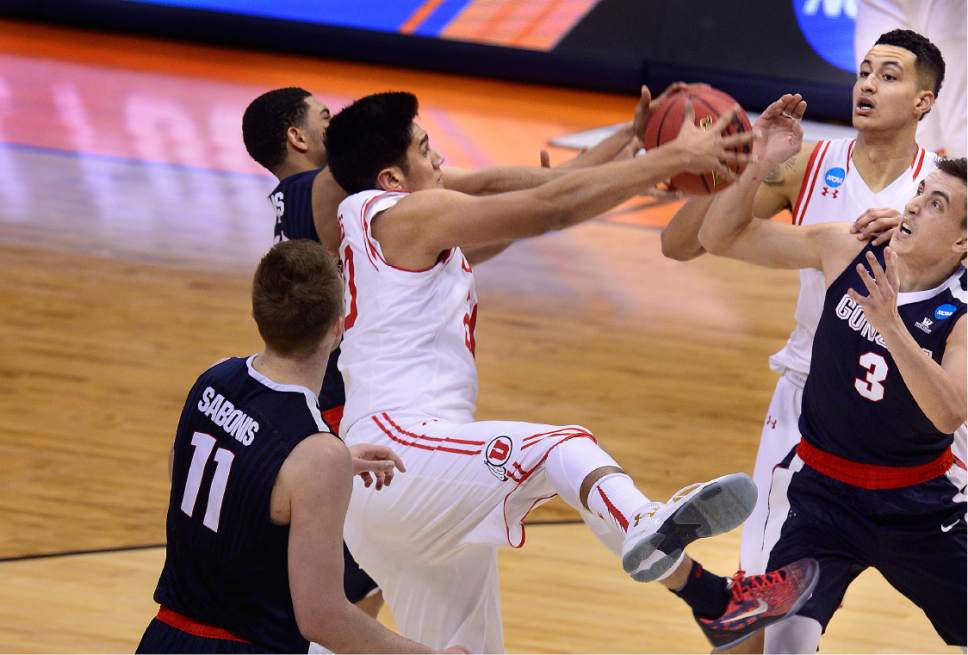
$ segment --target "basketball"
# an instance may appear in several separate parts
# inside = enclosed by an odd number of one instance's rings
[[[696,126],[706,129],[738,103],[729,95],[706,85],[692,84],[664,99],[651,115],[646,123],[643,141],[646,150],[658,147],[676,138],[680,130],[687,102],[691,102],[694,109]],[[730,183],[717,173],[712,171],[704,174],[681,173],[671,178],[671,184],[676,190],[695,195],[704,195],[717,192],[727,187]],[[724,135],[736,134],[751,131],[751,125],[745,112],[741,108],[725,130]],[[730,168],[737,174],[741,173],[745,165],[730,164]],[[751,153],[751,144],[744,144],[738,148],[743,153]]]

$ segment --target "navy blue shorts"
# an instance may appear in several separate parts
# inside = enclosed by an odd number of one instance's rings
[[[203,637],[188,633],[171,626],[155,618],[149,623],[135,653],[262,653],[266,650],[250,643],[231,640]]]
[[[378,587],[375,581],[363,570],[360,567],[344,543],[344,589],[347,599],[352,603],[356,603],[366,597]]]
[[[964,470],[955,465],[944,475],[914,486],[893,489],[871,490],[849,485],[828,477],[805,465],[793,450],[774,471],[764,548],[769,549],[769,571],[804,557],[813,557],[820,562],[820,578],[814,594],[797,614],[817,620],[825,630],[851,582],[867,567],[875,567],[896,590],[922,609],[946,644],[965,646],[968,589],[966,585],[966,512]]]

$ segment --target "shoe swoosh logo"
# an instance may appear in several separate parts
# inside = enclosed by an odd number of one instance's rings
[[[961,519],[959,518],[954,522],[947,526],[946,526],[942,524],[941,527],[942,532],[946,533],[948,532],[952,529],[959,523]]]
[[[722,620],[722,623],[730,623],[762,614],[768,610],[770,605],[761,598],[758,600],[759,606],[755,608],[734,617]]]

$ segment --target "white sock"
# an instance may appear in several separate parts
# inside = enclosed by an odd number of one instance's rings
[[[590,438],[576,438],[560,444],[551,450],[543,467],[544,471],[555,490],[563,500],[578,511],[586,523],[607,548],[617,554],[621,552],[621,546],[625,533],[617,519],[610,514],[601,497],[598,487],[608,480],[603,490],[605,494],[623,516],[633,516],[650,501],[635,488],[630,477],[623,473],[616,473],[605,476],[594,485],[588,496],[590,512],[585,509],[579,497],[581,485],[588,475],[599,468],[608,467],[620,468],[616,461]]]
[[[587,498],[589,509],[601,519],[625,533],[632,527],[637,526],[645,506],[649,503],[649,499],[638,490],[630,477],[624,473],[611,473],[598,480],[592,487]]]

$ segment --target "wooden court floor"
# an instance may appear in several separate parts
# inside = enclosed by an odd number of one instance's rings
[[[356,96],[389,88],[413,90],[422,100],[421,118],[436,147],[456,166],[535,163],[547,140],[562,133],[622,121],[631,112],[631,98],[92,33],[0,21],[0,550],[0,652],[131,652],[155,607],[150,597],[162,562],[167,490],[165,458],[186,392],[199,372],[224,355],[254,353],[259,339],[249,316],[249,280],[257,260],[271,243],[273,218],[266,197],[274,182],[246,158],[238,129],[246,102],[266,88],[296,84],[310,89],[335,110]],[[479,269],[480,417],[581,424],[589,427],[650,495],[662,499],[684,484],[738,470],[749,471],[774,379],[765,359],[782,345],[791,323],[798,277],[707,258],[683,265],[661,258],[657,230],[675,207],[646,208],[637,200],[617,212],[572,230],[520,243]],[[700,652],[708,649],[685,606],[661,587],[633,584],[565,506],[553,504],[536,514],[525,548],[502,555],[502,584],[507,648],[517,652]],[[870,571],[850,590],[822,645],[827,652],[945,652],[923,614]],[[711,569],[729,575],[736,567],[739,534],[697,544],[693,553]]]

